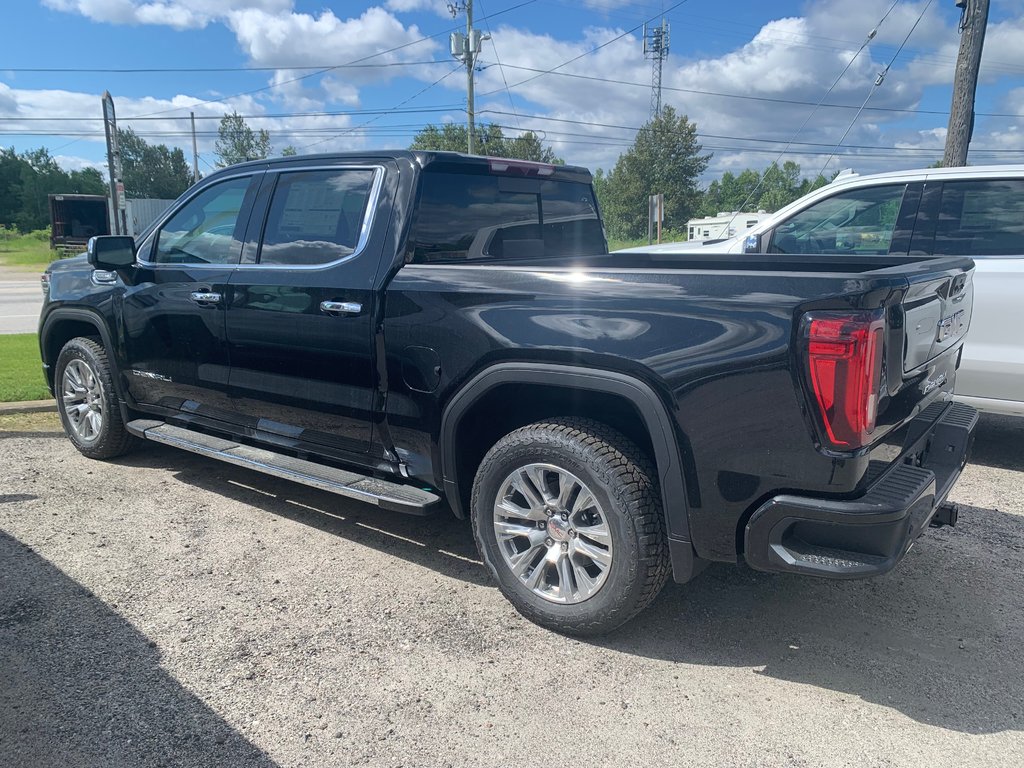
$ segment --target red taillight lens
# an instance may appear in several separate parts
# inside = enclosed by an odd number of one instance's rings
[[[868,443],[876,422],[883,358],[884,321],[880,315],[872,313],[858,314],[826,312],[815,312],[807,315],[804,320],[809,380],[810,385],[828,441],[835,447],[843,449],[860,448]]]

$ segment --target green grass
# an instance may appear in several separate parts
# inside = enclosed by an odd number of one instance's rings
[[[0,402],[11,402],[47,399],[51,397],[47,389],[42,371],[38,344],[36,334],[16,334],[12,335],[0,335]]]
[[[17,267],[42,269],[48,264],[58,258],[58,254],[49,247],[49,234],[47,230],[41,230],[25,234],[19,234],[6,229],[0,228],[0,265]]]

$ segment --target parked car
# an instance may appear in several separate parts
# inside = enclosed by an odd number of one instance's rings
[[[192,188],[140,238],[96,237],[87,256],[50,265],[40,325],[42,363],[69,439],[87,457],[111,459],[144,438],[402,512],[426,515],[445,502],[458,517],[470,517],[481,558],[507,598],[528,618],[564,633],[608,632],[647,606],[670,576],[685,583],[711,561],[744,562],[759,569],[845,579],[885,573],[929,525],[954,524],[957,511],[944,500],[964,465],[977,417],[973,408],[951,402],[956,366],[972,310],[972,262],[965,257],[931,258],[866,254],[753,257],[608,254],[589,174],[584,169],[438,153],[398,151],[274,159],[225,168]]]
[[[849,173],[798,200],[743,234],[713,243],[669,243],[621,252],[690,253],[697,251],[739,254],[861,254],[967,256],[976,261],[975,283],[976,297],[969,343],[965,346],[957,380],[957,398],[980,410],[1024,417],[1024,338],[1019,331],[1024,320],[1024,165],[912,170],[865,176]],[[920,327],[923,333],[930,331],[930,318]]]

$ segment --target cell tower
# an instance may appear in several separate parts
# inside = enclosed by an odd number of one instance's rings
[[[669,23],[663,18],[659,26],[651,27],[644,25],[643,44],[644,57],[652,60],[652,76],[651,115],[652,119],[660,116],[662,109],[661,87],[663,63],[669,52]]]

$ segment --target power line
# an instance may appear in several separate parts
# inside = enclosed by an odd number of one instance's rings
[[[513,97],[506,78],[505,71],[499,56],[495,40],[487,20],[486,11],[485,14],[481,19],[483,21],[494,52],[496,62],[499,69],[507,96],[513,113],[517,112]],[[516,115],[516,122],[519,123],[518,113]],[[483,10],[481,1],[480,5],[482,12]]]
[[[541,71],[537,74],[512,85],[506,88],[515,88],[540,78],[546,75],[555,73],[560,69],[586,56],[596,52],[629,35],[661,16],[666,15],[687,3],[690,0],[680,0],[661,13],[656,14],[641,24],[629,29],[618,35],[550,69]],[[481,94],[479,96],[484,97],[497,93],[500,89]]]
[[[881,87],[892,65],[915,30],[932,3],[932,0],[928,0],[924,7],[893,56],[869,89],[861,106],[855,114],[836,146],[836,150],[841,146],[847,137],[869,101],[877,89]],[[830,154],[818,175],[823,175],[832,158]]]
[[[147,74],[170,73],[227,73],[262,72],[284,70],[300,71],[338,69],[365,69],[413,66],[446,63],[446,60],[426,60],[424,61],[392,62],[371,64],[363,63],[355,63],[335,65],[324,64],[309,66],[292,66],[288,65],[231,67],[182,67],[86,68],[59,68],[49,67],[27,68],[10,68],[0,67],[0,71],[16,73],[71,73],[94,74]]]

